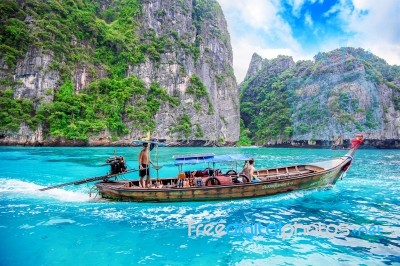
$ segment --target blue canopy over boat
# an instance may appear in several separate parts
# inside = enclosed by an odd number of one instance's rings
[[[197,159],[201,159],[213,157],[216,155],[213,153],[209,153],[211,154],[197,154],[181,155],[176,155],[172,157],[176,160],[180,160]]]
[[[141,145],[145,143],[151,144],[159,146],[168,146],[167,143],[155,141],[149,140],[134,140],[131,142],[137,145]]]
[[[203,154],[198,154],[196,155],[188,155],[174,156],[175,161],[174,164],[177,165],[191,164],[208,163],[228,162],[237,161],[243,161],[250,160],[252,157],[242,154],[227,154],[223,155]]]

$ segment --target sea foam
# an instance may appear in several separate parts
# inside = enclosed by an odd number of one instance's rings
[[[22,197],[52,198],[60,201],[71,202],[80,202],[93,201],[93,199],[89,197],[88,193],[86,193],[75,191],[70,191],[63,189],[58,188],[45,191],[40,191],[38,190],[45,187],[37,184],[16,179],[12,179],[0,178],[0,195],[5,195],[13,197],[17,196]]]

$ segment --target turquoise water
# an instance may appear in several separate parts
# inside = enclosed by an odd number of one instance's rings
[[[41,192],[36,189],[51,185],[104,174],[109,170],[101,164],[116,151],[126,157],[130,168],[135,168],[139,148],[40,148],[0,147],[0,265],[137,265],[324,265],[400,265],[400,154],[399,150],[359,150],[346,177],[331,188],[293,192],[274,196],[252,199],[217,202],[175,203],[137,203],[111,202],[87,196],[91,185],[72,186]],[[160,176],[177,175],[177,169],[173,164],[172,155],[195,153],[244,153],[254,156],[256,168],[311,162],[342,156],[346,151],[321,149],[257,148],[174,148],[166,147],[159,150]],[[226,226],[234,224],[244,227],[248,225],[287,225],[302,224],[343,225],[352,230],[363,226],[370,231],[362,230],[358,233],[313,235],[299,232],[290,236],[289,226],[284,239],[278,234],[251,234],[249,228],[241,233],[231,231],[221,236],[208,236],[198,227],[198,236],[195,229],[200,223],[214,226],[221,224]],[[125,177],[137,179],[137,172]],[[188,223],[194,226],[189,237]],[[232,165],[222,165],[221,169],[228,170]],[[370,228],[380,228],[378,233]],[[151,159],[156,160],[154,152]],[[158,173],[152,172],[153,178]]]

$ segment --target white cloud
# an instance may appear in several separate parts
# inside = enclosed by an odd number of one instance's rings
[[[239,0],[218,0],[223,9],[226,16],[232,16],[232,19],[235,19],[241,21],[251,27],[257,29],[263,29],[268,30],[272,28],[277,22],[279,20],[276,15],[278,11],[276,3],[274,3],[278,1],[272,0],[249,0],[245,1]]]
[[[233,50],[234,58],[234,66],[236,78],[239,83],[244,79],[252,55],[255,51],[262,56],[269,58],[275,57],[280,54],[288,55],[295,54],[292,52],[301,50],[301,46],[293,36],[292,31],[288,23],[281,18],[278,14],[280,7],[280,2],[277,0],[250,0],[246,1],[238,0],[219,0],[225,15],[227,17]],[[246,33],[238,33],[238,29],[232,28],[234,25],[249,29]],[[257,35],[257,31],[262,33],[262,35]]]
[[[323,14],[326,17],[328,17],[339,12],[343,12],[343,13],[347,10],[348,6],[346,4],[345,0],[340,0],[337,4],[333,5],[328,11]]]
[[[300,14],[302,7],[306,1],[307,0],[290,0],[288,1],[289,3],[292,7],[292,13],[294,16],[299,18],[300,16]]]
[[[400,64],[400,32],[398,28],[400,24],[400,0],[339,0],[339,2],[323,15],[328,18],[331,24],[334,20],[347,33],[342,36],[329,36],[320,47],[316,46],[313,51],[308,47],[303,47],[296,39],[289,24],[279,14],[282,9],[280,0],[217,0],[221,5],[227,20],[233,49],[235,74],[239,83],[243,80],[247,71],[252,54],[256,52],[264,58],[273,58],[280,54],[292,56],[295,60],[310,59],[320,51],[330,51],[343,46],[361,47],[383,58],[390,64]],[[292,7],[292,14],[298,16],[306,2],[313,3],[323,3],[324,0],[289,0]],[[319,39],[325,35],[318,33],[318,29],[313,28],[314,22],[310,13],[306,13],[304,18],[306,23]]]
[[[400,64],[400,32],[399,28],[400,22],[400,2],[397,0],[384,0],[380,1],[370,0],[353,0],[354,10],[350,10],[343,2],[339,8],[339,16],[347,32],[354,33],[353,37],[349,37],[347,40],[347,46],[361,47],[384,59],[390,64]]]
[[[323,3],[324,0],[288,0],[288,4],[292,7],[292,15],[298,18],[300,18],[301,14],[301,11],[305,3],[308,3],[313,4],[317,2],[318,1],[319,3]]]
[[[308,26],[312,27],[313,25],[313,21],[311,16],[310,13],[307,12],[305,15],[305,22]]]
[[[275,58],[279,55],[285,55],[292,56],[294,60],[303,60],[307,59],[312,58],[313,55],[305,55],[291,48],[271,48],[266,46],[262,46],[262,36],[259,36],[247,34],[240,39],[238,41],[233,47],[234,60],[233,62],[236,76],[238,83],[244,80],[252,57],[253,53],[258,53],[261,57],[269,59]]]
[[[363,10],[364,8],[364,10],[369,8],[371,4],[371,2],[378,2],[376,1],[360,0],[353,0],[353,4],[355,8],[359,10]]]
[[[233,51],[234,57],[233,62],[235,73],[236,78],[238,83],[240,83],[244,78],[247,72],[252,55],[255,52],[259,52],[259,50],[263,48],[257,46],[249,39],[240,39],[233,47]]]

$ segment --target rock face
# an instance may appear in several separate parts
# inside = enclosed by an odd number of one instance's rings
[[[235,143],[239,137],[239,103],[237,86],[232,66],[232,51],[226,22],[219,4],[214,0],[149,0],[139,1],[125,0],[121,1],[98,1],[98,14],[103,14],[101,19],[114,18],[119,16],[119,10],[125,10],[120,5],[135,3],[139,6],[140,12],[135,13],[134,20],[136,27],[135,37],[139,41],[127,52],[132,54],[141,49],[146,49],[143,59],[134,64],[130,63],[125,72],[125,77],[136,76],[144,82],[147,87],[156,82],[171,96],[176,97],[179,101],[178,105],[172,106],[167,103],[161,103],[153,119],[156,123],[152,134],[153,138],[164,139],[177,144],[229,145]],[[51,49],[45,49],[36,43],[28,47],[22,56],[17,57],[14,68],[7,60],[6,56],[0,55],[0,92],[9,89],[13,90],[15,100],[28,99],[33,102],[35,112],[44,104],[53,102],[56,94],[65,83],[65,73],[71,76],[74,94],[78,94],[97,80],[110,76],[110,68],[91,59],[98,53],[96,45],[99,40],[77,38],[73,35],[65,44],[87,54],[84,59],[64,65],[69,57],[57,50],[57,59]],[[130,120],[123,115],[123,122],[132,130],[115,138],[107,129],[91,135],[87,141],[76,141],[66,138],[58,139],[51,135],[42,133],[49,125],[45,123],[28,127],[22,120],[19,129],[0,132],[0,144],[54,145],[75,144],[96,145],[129,144],[131,139],[140,138],[146,135],[145,130],[134,129]],[[24,18],[25,24],[31,35],[35,32],[52,35],[51,31],[46,32],[47,27],[38,29],[42,24],[30,16],[29,5],[23,5],[19,10],[20,19]],[[184,134],[177,129],[183,118],[188,120],[189,129]],[[107,34],[108,41],[118,50],[118,38],[124,37]],[[51,6],[64,16],[66,14],[60,6]],[[137,97],[132,96],[128,103],[136,105]],[[45,4],[37,3],[37,8],[44,8]],[[100,30],[92,26],[88,31]],[[205,89],[200,93],[196,88]],[[95,23],[105,23],[97,19]],[[17,1],[12,8],[16,9]],[[39,10],[32,10],[39,14]]]
[[[252,56],[248,71],[247,71],[245,79],[246,80],[252,77],[253,76],[257,75],[258,72],[267,64],[268,64],[268,61],[263,59],[263,58],[256,53],[255,52]]]
[[[179,123],[178,118],[186,113],[190,116],[192,124],[201,130],[203,137],[195,136],[195,127],[189,139],[209,142],[224,141],[232,143],[238,140],[239,132],[239,104],[236,83],[232,66],[233,57],[226,23],[221,9],[215,1],[159,1],[154,0],[143,2],[142,8],[144,15],[141,19],[141,24],[143,25],[142,34],[151,31],[157,36],[167,36],[173,34],[179,40],[188,45],[197,46],[195,53],[188,53],[184,46],[174,46],[161,55],[160,61],[155,62],[148,59],[143,63],[129,69],[129,75],[135,74],[148,84],[155,81],[168,90],[168,94],[178,96],[181,102],[180,106],[174,110],[167,106],[162,106],[156,117],[157,126],[154,136],[171,140],[175,138],[169,130],[171,126]],[[207,89],[208,97],[197,98],[187,92],[193,75],[198,76]]]
[[[253,138],[259,143],[265,145],[324,146],[332,145],[338,138],[346,141],[351,138],[357,133],[363,133],[366,138],[365,144],[378,147],[400,147],[400,66],[390,66],[383,60],[361,49],[347,48],[341,48],[328,53],[322,53],[315,56],[315,61],[300,61],[295,63],[290,57],[281,57],[271,60],[263,59],[261,68],[259,56],[254,56],[249,68],[249,72],[244,82],[240,85],[242,113],[246,127],[253,131]],[[255,111],[255,116],[249,117],[248,102],[252,99],[257,99],[256,107],[250,110]],[[279,115],[272,119],[273,113],[269,110],[275,110]],[[267,128],[275,128],[281,130],[272,131]],[[269,120],[268,124],[262,123]]]

